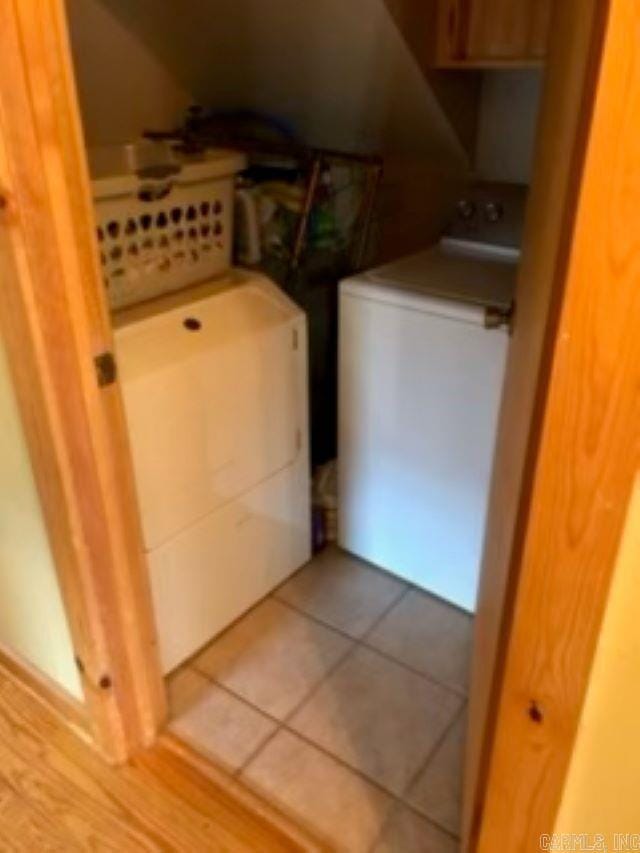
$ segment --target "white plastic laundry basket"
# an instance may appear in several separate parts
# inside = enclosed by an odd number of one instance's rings
[[[144,157],[140,158],[140,149],[132,145],[91,151],[92,182],[102,269],[111,307],[115,309],[143,301],[223,273],[231,265],[234,177],[246,164],[243,154],[226,150],[210,150],[199,159],[181,159],[164,149],[166,156],[158,158],[156,146],[152,157],[143,146]]]

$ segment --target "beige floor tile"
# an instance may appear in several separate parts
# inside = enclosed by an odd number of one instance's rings
[[[239,769],[245,762],[266,740],[275,730],[277,726],[275,722],[213,683],[209,681],[206,690],[200,693],[196,701],[191,701],[190,706],[172,720],[169,727],[172,732],[188,742],[200,751],[206,753],[232,771]]]
[[[463,758],[466,729],[466,713],[457,720],[404,799],[425,815],[443,827],[456,834],[460,833]]]
[[[370,566],[334,546],[330,546],[325,549],[275,593],[276,597],[287,602],[320,620],[354,637],[361,637],[381,615],[408,588],[404,582]]]
[[[271,716],[283,720],[324,676],[350,646],[350,640],[294,611],[279,601],[267,599],[210,645],[194,662],[194,666]]]
[[[200,699],[210,686],[211,680],[189,667],[182,667],[175,671],[166,679],[166,685],[170,718],[174,718],[188,710]]]
[[[336,849],[357,853],[368,851],[381,831],[383,823],[393,801],[381,791],[341,764],[287,731],[281,730],[250,763],[241,776],[263,794],[327,840]]]
[[[472,617],[426,594],[413,590],[397,603],[365,639],[368,644],[455,689],[466,692],[468,687],[472,634]]]
[[[447,690],[364,647],[358,647],[329,677],[296,713],[290,722],[291,727],[394,793],[401,795],[461,706],[461,699]]]
[[[459,853],[459,843],[405,807],[399,807],[391,817],[385,828],[379,841],[374,845],[372,853]]]

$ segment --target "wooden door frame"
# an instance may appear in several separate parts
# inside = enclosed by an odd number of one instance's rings
[[[94,358],[112,349],[112,337],[99,269],[89,180],[76,96],[63,0],[1,0],[0,9],[0,258],[3,286],[0,290],[0,322],[69,623],[93,738],[108,759],[122,762],[137,749],[153,742],[165,715],[165,697],[160,671],[148,579],[136,504],[127,434],[118,384],[99,387]]]
[[[90,191],[62,0],[3,0],[0,9],[0,257],[5,285],[0,291],[2,326],[85,691],[95,739],[107,756],[120,761],[154,739],[165,714],[163,687],[119,384],[98,387],[93,358],[112,349],[112,339],[98,265]],[[640,356],[630,322],[640,318],[632,280],[608,263],[607,251],[619,246],[606,228],[612,190],[598,173],[597,159],[613,152],[624,158],[635,145],[610,134],[628,117],[617,100],[627,57],[632,0],[613,0],[593,118],[585,134],[587,156],[562,289],[559,329],[548,344],[548,381],[543,400],[539,447],[532,464],[529,499],[521,501],[519,550],[514,551],[513,570],[518,576],[510,628],[503,637],[504,666],[496,683],[496,710],[486,744],[485,781],[470,850],[532,851],[538,833],[550,830],[560,799],[590,670],[632,479],[639,464],[632,417],[640,416],[634,398],[640,377],[631,356]],[[590,525],[584,536],[567,541],[559,534],[579,527],[586,512]],[[577,598],[585,607],[562,622],[557,616]],[[566,566],[581,569],[567,585]],[[554,609],[539,610],[539,601],[554,601]],[[615,277],[616,299],[605,303]],[[592,238],[599,228],[612,242]],[[589,264],[594,264],[600,277],[588,276]]]
[[[463,833],[466,842],[477,828],[483,806],[488,758],[510,628],[530,502],[552,360],[578,198],[606,16],[606,5],[599,0],[567,0],[555,8],[540,110],[533,180],[528,202],[523,251],[516,291],[516,316],[509,354],[497,438],[498,451],[494,465],[474,632],[474,644],[465,763]]]
[[[587,100],[574,154],[579,166],[573,193],[568,196],[563,245],[559,253],[551,325],[544,348],[534,428],[516,523],[492,708],[484,743],[484,763],[476,794],[476,812],[468,848],[475,853],[539,851],[541,834],[553,832],[579,724],[634,482],[640,467],[640,249],[636,212],[640,204],[640,68],[635,57],[640,29],[640,8],[635,0],[601,0],[597,4],[590,65],[584,91]]]

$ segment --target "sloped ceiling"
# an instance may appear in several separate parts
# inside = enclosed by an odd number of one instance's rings
[[[101,0],[66,0],[72,51],[75,63],[76,79],[86,139],[89,146],[114,144],[137,138],[143,128],[151,126],[173,126],[193,100],[191,92],[180,84],[173,73],[162,62]]]
[[[148,65],[156,64],[155,71],[171,78],[174,91],[187,93],[197,102],[220,109],[252,109],[282,118],[309,144],[359,151],[405,153],[466,168],[468,156],[383,0],[201,0],[67,0],[83,102],[96,98],[86,81],[90,79],[125,91],[101,93],[102,109],[108,113],[137,86],[127,75],[126,63],[114,46],[112,61],[117,70],[111,80],[104,70],[108,47],[86,49],[87,40],[100,40],[100,33],[95,31],[95,13],[109,17],[124,38],[136,39]],[[140,102],[141,131],[153,118]],[[158,111],[158,121],[166,121],[167,111]],[[85,107],[85,115],[96,112],[96,105]],[[129,76],[143,71],[139,63]]]

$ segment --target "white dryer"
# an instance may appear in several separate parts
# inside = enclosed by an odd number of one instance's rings
[[[131,308],[116,314],[116,351],[128,425],[163,668],[166,673],[190,656],[310,558],[309,462],[308,458],[306,317],[271,280],[256,274],[235,270],[223,279]]]

